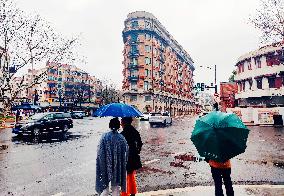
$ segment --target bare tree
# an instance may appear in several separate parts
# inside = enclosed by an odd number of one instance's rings
[[[102,88],[100,93],[101,97],[101,104],[108,104],[114,102],[120,102],[122,100],[121,96],[122,98],[121,92],[118,90],[116,85],[109,79],[108,79],[104,78],[106,79],[101,80],[102,84]]]
[[[43,19],[38,15],[32,16],[27,15],[16,6],[13,0],[0,0],[0,72],[2,73],[2,77],[0,77],[0,97],[2,98],[1,102],[6,112],[10,110],[11,105],[18,93],[22,90],[28,88],[32,88],[34,85],[39,83],[47,77],[47,69],[37,75],[32,74],[32,82],[29,83],[25,82],[23,77],[21,82],[15,83],[12,82],[15,74],[28,65],[31,65],[32,71],[35,65],[51,62],[55,65],[60,62],[64,62],[67,63],[76,59],[76,54],[74,51],[75,47],[78,43],[78,37],[66,38],[56,32],[48,22]]]
[[[268,44],[276,42],[283,41],[284,39],[284,1],[282,0],[261,0],[261,8],[257,10],[256,15],[252,17],[249,19],[252,24],[258,29],[260,30],[262,34],[261,38],[261,42],[265,44]]]

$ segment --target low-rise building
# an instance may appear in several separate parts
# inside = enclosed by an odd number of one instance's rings
[[[235,78],[238,87],[238,91],[235,96],[236,100],[238,100],[238,105],[242,107],[271,107],[284,106],[284,42],[281,42],[263,47],[257,50],[244,55],[239,58],[236,65],[237,73]]]
[[[238,90],[238,86],[237,86],[236,82],[221,82],[220,85],[220,106],[222,111],[226,111],[226,108],[234,108],[236,104],[235,103],[235,94],[236,94]]]

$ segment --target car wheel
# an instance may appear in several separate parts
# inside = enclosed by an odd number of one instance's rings
[[[163,125],[166,126],[167,126],[167,123],[165,119]]]
[[[149,123],[151,128],[152,127],[155,126],[151,123]]]
[[[40,129],[38,128],[34,128],[33,133],[33,134],[35,137],[39,137],[40,133]]]
[[[39,142],[40,140],[40,133],[41,135],[40,130],[39,128],[34,128],[32,134],[32,138],[34,142]]]
[[[23,138],[23,134],[22,133],[18,133],[17,136],[19,138]]]
[[[62,132],[65,133],[68,131],[68,126],[66,125],[64,125]]]

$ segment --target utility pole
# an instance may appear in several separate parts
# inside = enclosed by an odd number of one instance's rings
[[[215,77],[214,82],[215,80],[215,91],[216,95],[218,92],[217,85],[217,81],[216,80],[217,76],[216,71],[217,73],[216,69],[216,65],[214,65],[214,69]]]
[[[216,79],[216,64],[214,67],[215,78],[214,80],[215,82],[215,86],[217,84]]]

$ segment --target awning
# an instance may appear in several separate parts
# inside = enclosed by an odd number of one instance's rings
[[[276,77],[276,73],[272,73],[274,74],[265,74],[264,77]]]
[[[258,76],[253,77],[256,79],[264,77],[264,75],[260,75]]]

